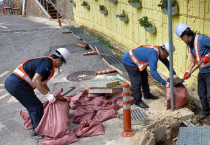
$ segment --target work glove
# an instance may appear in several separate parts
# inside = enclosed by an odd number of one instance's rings
[[[165,86],[165,87],[169,88],[167,87],[170,87],[170,83],[168,81]]]
[[[53,94],[48,93],[46,96],[46,97],[50,103],[53,103],[57,100],[56,99]]]
[[[201,61],[205,64],[209,62],[209,57],[210,56],[206,55],[205,56],[201,58]]]
[[[190,78],[191,75],[189,75],[189,71],[187,70],[185,73],[183,78],[184,80]]]

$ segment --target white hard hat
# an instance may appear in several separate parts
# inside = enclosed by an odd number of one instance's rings
[[[162,47],[164,49],[169,53],[170,49],[169,43],[167,42],[163,44]],[[175,51],[175,46],[173,45],[172,51]]]
[[[70,59],[70,54],[68,50],[65,48],[59,48],[55,51],[57,51],[61,54],[61,58],[64,59],[64,62],[68,61],[69,57]]]
[[[191,28],[189,27],[185,24],[183,23],[181,23],[177,25],[175,29],[175,31],[176,35],[180,38],[184,31],[188,28]]]

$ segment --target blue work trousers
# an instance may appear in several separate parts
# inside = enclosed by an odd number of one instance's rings
[[[5,87],[8,92],[13,96],[26,108],[28,112],[32,123],[33,129],[35,129],[38,125],[43,115],[44,111],[42,102],[38,99],[33,90],[26,82],[14,74],[11,74],[7,79],[5,82]]]
[[[130,66],[124,64],[125,67],[131,82],[133,97],[134,95],[134,100],[135,104],[137,104],[142,101],[142,94],[141,87],[142,89],[145,97],[146,96],[150,94],[150,91],[148,81],[148,73],[146,69],[142,70],[144,71],[138,71],[140,70],[136,67]]]
[[[198,94],[201,102],[202,108],[202,114],[207,115],[209,115],[209,111],[210,111],[209,107],[210,97],[210,73],[199,73],[198,76]]]

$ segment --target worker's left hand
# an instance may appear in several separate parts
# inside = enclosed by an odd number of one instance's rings
[[[204,55],[206,56],[202,57],[201,61],[205,64],[209,62],[209,56],[208,55]]]
[[[56,99],[53,94],[48,94],[46,98],[47,98],[50,103],[54,103],[56,100]]]

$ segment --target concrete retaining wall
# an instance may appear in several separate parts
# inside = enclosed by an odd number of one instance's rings
[[[27,4],[26,9],[28,17],[29,16],[34,16],[48,18],[46,15],[37,4],[35,1],[36,0],[27,0]]]

